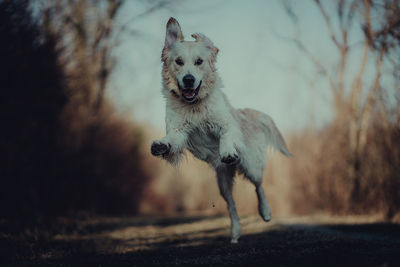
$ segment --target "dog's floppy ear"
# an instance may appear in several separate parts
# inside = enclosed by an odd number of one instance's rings
[[[212,54],[212,61],[214,62],[218,53],[219,49],[216,47],[214,45],[210,39],[204,35],[200,33],[196,33],[191,35],[195,40],[197,42],[203,42],[205,43],[207,48],[211,50]]]
[[[171,17],[167,23],[166,29],[165,48],[169,49],[177,40],[182,41],[183,41],[184,37],[183,38],[182,32],[180,26],[178,22],[175,18]]]

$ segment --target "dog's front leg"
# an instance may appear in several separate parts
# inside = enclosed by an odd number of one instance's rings
[[[242,138],[242,134],[238,126],[235,123],[231,122],[225,124],[222,129],[222,132],[220,138],[220,144],[219,151],[222,162],[228,164],[236,164],[239,160],[239,152],[243,144]]]
[[[162,156],[166,160],[175,166],[179,162],[187,143],[187,137],[188,135],[186,129],[178,125],[174,127],[167,127],[167,135],[161,139],[153,141],[151,147],[151,153],[155,156]]]

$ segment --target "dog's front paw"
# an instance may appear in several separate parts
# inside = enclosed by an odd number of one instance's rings
[[[229,165],[236,164],[239,160],[239,156],[236,154],[229,155],[228,153],[228,155],[221,158],[221,162],[225,163],[226,164],[231,164]]]
[[[151,151],[152,155],[157,156],[164,156],[169,154],[171,147],[171,145],[169,144],[165,144],[159,141],[153,141],[153,142],[151,146]]]

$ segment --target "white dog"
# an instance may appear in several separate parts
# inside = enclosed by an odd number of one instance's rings
[[[231,243],[237,243],[241,233],[240,224],[232,194],[233,180],[236,172],[243,174],[255,185],[258,199],[258,208],[261,216],[266,222],[271,219],[270,209],[266,199],[262,185],[263,172],[266,162],[266,147],[270,145],[290,157],[282,136],[271,118],[265,114],[251,109],[234,109],[230,104],[221,89],[222,84],[214,66],[218,50],[208,38],[201,34],[191,34],[195,41],[185,41],[179,24],[173,17],[167,22],[165,44],[162,53],[163,66],[162,71],[163,85],[162,92],[166,99],[166,129],[167,135],[160,140],[153,141],[150,152],[155,156],[161,156],[172,164],[177,164],[187,148],[194,156],[210,164],[215,169],[221,195],[226,200],[231,222]]]

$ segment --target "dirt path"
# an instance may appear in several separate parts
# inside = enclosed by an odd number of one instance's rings
[[[382,223],[367,217],[347,217],[335,218],[322,216],[291,218],[275,218],[269,223],[265,223],[257,216],[242,217],[243,235],[238,244],[232,246],[229,242],[229,219],[224,216],[209,217],[199,216],[191,217],[147,218],[96,218],[76,220],[60,219],[55,222],[37,222],[29,227],[14,222],[0,221],[0,264],[21,265],[21,264],[54,265],[59,266],[81,264],[128,266],[180,266],[184,265],[225,266],[340,266],[348,265],[363,266],[400,266],[400,224]]]

